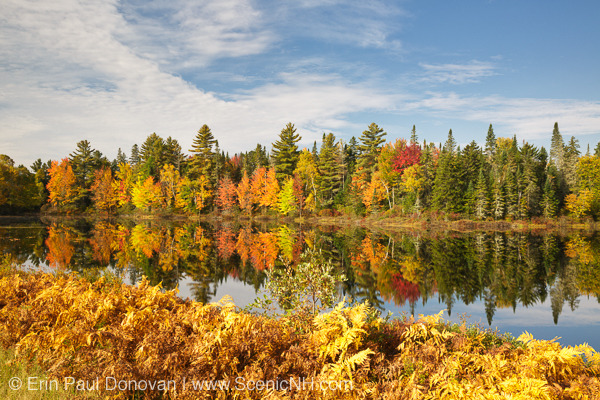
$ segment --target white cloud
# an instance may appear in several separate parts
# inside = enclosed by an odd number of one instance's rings
[[[492,63],[484,62],[474,60],[466,64],[445,64],[437,65],[420,63],[419,65],[424,69],[420,82],[459,84],[472,83],[479,82],[484,77],[496,75],[495,68]]]
[[[137,50],[117,39],[130,26],[118,11],[116,1],[103,3],[79,1],[40,4],[29,1],[3,2],[0,33],[0,58],[7,61],[0,65],[0,102],[5,105],[0,110],[0,125],[3,147],[0,152],[10,154],[16,161],[28,164],[38,157],[43,159],[64,157],[74,149],[78,140],[89,139],[93,146],[112,157],[119,146],[127,151],[133,143],[140,143],[152,132],[177,138],[186,150],[199,127],[205,123],[209,125],[223,148],[232,152],[252,148],[257,143],[270,144],[288,121],[294,122],[307,142],[319,138],[323,130],[333,130],[347,125],[345,113],[386,108],[395,102],[393,98],[363,84],[351,84],[334,75],[280,74],[278,84],[273,83],[231,96],[229,101],[223,101],[216,93],[206,93],[178,77],[163,71],[157,61],[140,55]]]
[[[455,93],[429,93],[429,96],[417,102],[410,103],[406,109],[424,112],[437,117],[460,119],[471,121],[480,121],[504,127],[511,135],[515,134],[521,139],[537,139],[550,137],[554,123],[558,122],[562,135],[586,135],[599,133],[600,119],[600,102],[566,99],[509,98],[498,96],[461,96]]]

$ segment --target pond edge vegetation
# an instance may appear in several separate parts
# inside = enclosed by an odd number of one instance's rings
[[[55,378],[74,377],[85,382],[112,377],[127,381],[174,381],[175,385],[162,391],[143,390],[101,391],[102,395],[118,398],[279,398],[284,399],[383,398],[497,398],[550,399],[596,398],[600,390],[600,355],[586,345],[563,348],[554,341],[535,340],[527,332],[516,339],[473,326],[448,324],[439,315],[396,319],[382,318],[366,304],[348,305],[342,301],[329,312],[313,314],[299,303],[289,313],[275,316],[241,310],[226,298],[217,303],[204,304],[178,298],[175,291],[164,291],[144,280],[136,287],[124,284],[109,274],[93,281],[71,274],[60,273],[22,272],[6,258],[0,271],[0,346],[16,351],[20,360],[33,360]],[[251,390],[234,384],[241,382],[263,382],[295,379],[313,382],[352,382],[349,390],[322,390],[309,386],[287,390]],[[197,391],[188,383],[192,381],[231,381],[234,388]]]

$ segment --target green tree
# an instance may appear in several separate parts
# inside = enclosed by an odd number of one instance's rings
[[[293,189],[294,182],[293,178],[288,178],[285,182],[282,189],[279,193],[278,198],[278,208],[281,214],[287,215],[291,212],[297,210],[297,202],[296,198],[294,194],[294,187]]]
[[[188,150],[192,153],[192,157],[189,163],[189,175],[195,179],[204,176],[208,179],[212,179],[212,170],[214,167],[214,158],[215,154],[213,150],[216,141],[209,127],[205,123],[199,130],[192,144],[192,149]]]
[[[477,218],[481,219],[485,219],[489,214],[489,191],[486,179],[484,175],[483,168],[481,168],[479,172],[479,178],[478,176],[477,186],[475,191],[474,212]]]
[[[333,203],[333,200],[340,188],[342,181],[341,181],[339,160],[337,152],[338,152],[338,148],[335,143],[335,137],[331,132],[327,135],[323,134],[323,141],[318,158],[319,180],[318,178],[319,195],[321,202],[321,206],[326,207],[331,207]]]
[[[282,182],[293,174],[297,164],[299,156],[299,151],[296,143],[301,140],[300,134],[296,134],[296,129],[290,121],[281,132],[279,136],[279,140],[272,144],[272,155],[275,167],[277,179]]]
[[[558,203],[556,196],[555,190],[551,182],[550,176],[548,176],[545,183],[543,195],[542,200],[542,211],[545,218],[551,218],[555,216],[557,211]]]
[[[375,168],[377,164],[377,161],[381,147],[385,142],[384,136],[388,134],[381,128],[379,128],[377,124],[372,123],[367,130],[363,131],[359,139],[361,143],[358,147],[359,153],[357,161],[357,170],[362,169],[366,174],[367,181],[370,181],[371,175],[375,172]]]
[[[496,138],[493,129],[492,124],[490,124],[486,137],[486,141],[485,150],[486,161],[491,164],[493,159],[494,159],[496,152]]]
[[[447,140],[438,159],[439,164],[434,183],[432,198],[433,208],[450,213],[460,212],[462,208],[462,186],[460,180],[460,174],[456,146],[456,142],[453,137],[452,130],[450,129]]]
[[[165,162],[165,156],[164,152],[165,144],[164,140],[158,135],[153,133],[147,137],[147,138],[142,145],[140,151],[140,158],[137,170],[138,174],[140,172],[143,179],[151,176],[158,180],[160,175],[160,171]]]
[[[85,208],[91,204],[90,190],[94,179],[95,171],[102,167],[102,158],[100,153],[91,148],[90,144],[87,140],[83,140],[77,143],[77,147],[75,151],[69,155],[70,164],[75,175],[78,193],[77,194],[76,201],[78,205]]]

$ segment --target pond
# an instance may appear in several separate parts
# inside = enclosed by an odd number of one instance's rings
[[[81,219],[65,220],[55,219],[51,221],[4,222],[0,223],[0,252],[10,253],[26,266],[48,270],[70,270],[82,272],[86,268],[107,267],[126,273],[126,283],[136,284],[144,274],[152,284],[162,283],[165,289],[179,288],[179,296],[203,302],[215,301],[230,294],[238,306],[244,307],[255,299],[264,286],[268,267],[282,268],[285,263],[298,264],[302,252],[308,248],[320,250],[348,280],[337,286],[339,294],[360,301],[367,300],[385,314],[433,314],[445,309],[444,318],[456,322],[469,315],[467,323],[476,323],[518,336],[526,330],[539,339],[552,339],[558,336],[562,345],[577,345],[585,342],[600,350],[600,237],[595,233],[583,233],[564,236],[508,232],[437,233],[372,231],[360,228],[273,224],[205,223],[117,220],[88,221]]]

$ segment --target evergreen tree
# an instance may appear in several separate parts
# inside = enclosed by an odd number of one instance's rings
[[[170,136],[165,141],[164,149],[165,157],[164,163],[173,165],[177,171],[181,174],[183,171],[183,167],[185,163],[186,154],[183,154],[181,145],[177,141]]]
[[[447,212],[460,212],[462,207],[462,189],[458,178],[459,174],[459,165],[457,164],[456,143],[453,137],[452,131],[450,129],[447,140],[440,155],[438,160],[439,166],[435,178],[432,196],[432,204],[434,208]]]
[[[358,146],[356,138],[353,136],[348,142],[348,143],[344,148],[344,156],[348,171],[348,174],[351,175],[354,173],[358,154]],[[599,145],[600,147],[600,142]]]
[[[127,163],[127,159],[126,154],[121,151],[121,148],[119,148],[118,151],[116,159],[117,166],[119,164],[123,164]]]
[[[551,218],[555,216],[557,211],[558,203],[553,185],[551,183],[550,176],[548,176],[545,183],[542,201],[542,211],[545,218]]]
[[[506,207],[504,186],[500,180],[496,179],[494,182],[492,200],[492,214],[496,220],[501,219],[504,217],[506,211]]]
[[[596,147],[594,151],[594,156],[599,157],[600,157],[600,142],[599,142]]]
[[[319,177],[318,182],[321,205],[325,207],[330,207],[332,204],[335,196],[339,190],[341,182],[340,183],[339,166],[336,151],[337,151],[337,147],[335,143],[335,137],[331,132],[327,135],[323,134],[323,141],[317,161],[319,172]]]
[[[372,123],[367,130],[363,131],[359,139],[362,144],[358,146],[359,154],[357,161],[357,169],[363,169],[366,174],[367,181],[369,181],[377,163],[377,159],[382,145],[385,141],[384,137],[388,134],[385,132],[374,123]]]
[[[496,138],[493,129],[492,124],[490,124],[486,137],[485,153],[486,159],[488,163],[491,163],[495,156],[496,152]]]
[[[563,139],[558,127],[558,123],[555,123],[552,135],[551,143],[550,156],[550,161],[554,163],[554,164],[560,172],[563,168],[564,144]]]
[[[481,219],[485,219],[489,214],[489,192],[487,182],[483,172],[483,168],[480,169],[475,193],[475,197],[474,212],[477,218]]]
[[[140,164],[139,148],[137,144],[134,144],[131,150],[130,163],[132,167],[136,167]]]
[[[212,176],[212,170],[214,166],[214,158],[215,154],[213,150],[216,141],[209,127],[205,123],[199,130],[192,143],[192,147],[189,151],[192,153],[192,157],[189,163],[189,174],[192,178],[196,179],[204,175],[207,179],[211,180]],[[212,184],[216,184],[216,182],[211,182]]]
[[[580,155],[579,146],[579,141],[572,136],[567,146],[565,147],[563,156],[564,160],[564,164],[563,168],[564,172],[564,176],[567,186],[568,191],[571,191],[575,189],[577,182],[577,163]]]
[[[411,131],[410,142],[411,146],[412,145],[418,144],[418,137],[416,133],[416,127],[414,124],[413,127]]]
[[[514,173],[510,170],[506,172],[505,187],[505,199],[506,215],[514,218],[518,217],[519,206],[518,201],[519,200],[518,193],[518,186],[516,178]]]
[[[292,176],[299,158],[299,151],[296,143],[301,140],[300,134],[296,134],[296,129],[290,121],[280,133],[279,140],[272,144],[272,157],[274,161],[277,179],[282,183],[287,178]]]
[[[140,148],[140,157],[139,170],[143,175],[144,178],[152,176],[158,179],[160,171],[165,160],[164,155],[164,141],[160,136],[154,133],[149,135]]]

